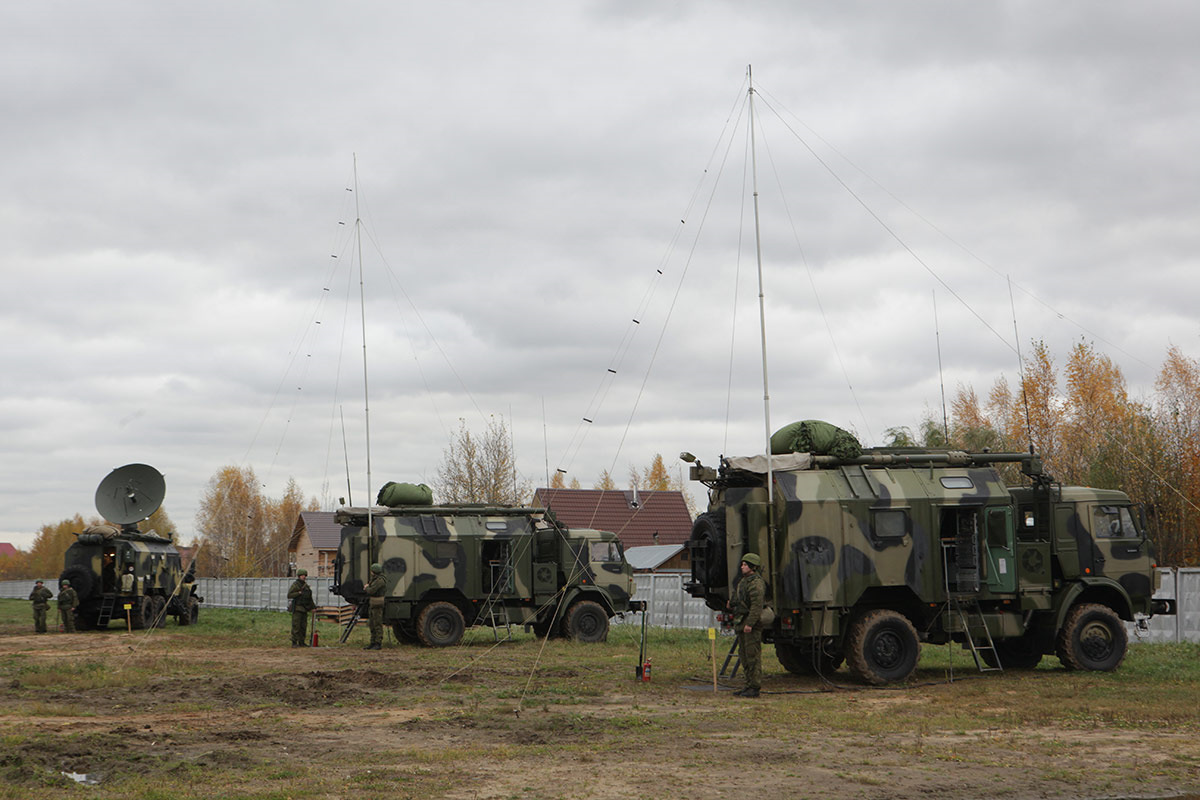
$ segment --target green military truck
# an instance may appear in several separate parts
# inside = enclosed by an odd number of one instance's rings
[[[98,487],[95,500],[97,510],[109,524],[93,525],[76,534],[76,541],[66,549],[60,581],[68,580],[80,599],[76,612],[77,628],[84,629],[107,628],[113,619],[137,629],[162,626],[167,616],[174,616],[181,626],[198,622],[200,598],[196,594],[193,570],[183,570],[179,553],[169,537],[139,532],[135,525],[157,511],[165,494],[165,483],[161,474],[152,467],[142,464],[131,464],[113,471]],[[121,577],[133,566],[133,582],[128,591],[122,590]]]
[[[350,507],[337,510],[334,520],[342,526],[340,547],[334,563],[333,592],[366,612],[364,584],[370,580],[370,565],[380,563],[386,580],[384,619],[400,641],[419,642],[428,646],[450,646],[459,642],[467,626],[521,624],[542,636],[562,635],[586,643],[606,640],[612,615],[642,609],[644,604],[631,600],[634,589],[633,573],[615,533],[567,528],[544,509],[459,504],[372,507],[368,534],[368,509]]]
[[[1113,670],[1123,661],[1128,640],[1123,621],[1141,621],[1156,613],[1175,613],[1172,602],[1153,600],[1159,579],[1143,512],[1122,492],[1060,485],[1044,472],[1036,455],[879,448],[842,456],[789,453],[768,457],[722,458],[719,468],[704,467],[689,454],[691,478],[709,487],[709,507],[695,522],[690,540],[691,574],[688,591],[716,610],[725,610],[743,553],[759,553],[775,620],[763,631],[783,666],[792,673],[828,675],[845,661],[854,676],[873,685],[905,680],[917,666],[920,643],[959,643],[970,650],[981,669],[1032,668],[1047,654],[1056,654],[1066,669]],[[999,471],[1006,464],[1018,465],[1029,485],[1008,488]]]

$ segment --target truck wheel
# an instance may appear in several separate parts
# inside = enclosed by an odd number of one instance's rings
[[[428,605],[419,614],[417,620],[417,636],[424,645],[432,647],[443,647],[455,645],[461,640],[465,627],[465,621],[461,611],[454,604],[439,600]]]
[[[153,599],[153,604],[152,611],[154,623],[154,627],[161,628],[165,626],[166,615],[165,611],[166,601],[164,597],[155,595]]]
[[[1075,607],[1070,611],[1058,637],[1056,651],[1065,668],[1071,670],[1112,671],[1120,665],[1126,654],[1127,636],[1124,626],[1115,612],[1103,605],[1086,603]]]
[[[914,671],[919,655],[919,642],[915,629],[907,618],[895,611],[882,609],[869,612],[856,620],[850,628],[846,651],[847,661],[851,672],[859,679],[869,684],[878,685],[904,680]]]
[[[62,572],[59,579],[59,587],[63,580],[69,580],[71,587],[77,594],[80,600],[84,600],[91,595],[95,583],[92,572],[86,567],[80,564],[74,564],[65,568]]]
[[[608,615],[599,603],[589,600],[580,600],[573,604],[568,611],[563,624],[564,634],[575,641],[587,643],[596,643],[606,641],[609,627]]]
[[[842,654],[830,655],[818,643],[816,652],[810,647],[794,643],[776,642],[775,647],[777,657],[780,663],[787,671],[800,676],[829,676],[839,668],[844,660]]]
[[[724,518],[724,513],[706,512],[698,517],[692,528],[689,544],[699,545],[704,554],[704,574],[696,574],[694,561],[692,577],[703,585],[707,589],[724,588],[727,580],[726,536]]]
[[[149,597],[143,597],[136,607],[131,610],[131,627],[135,630],[140,630],[150,627],[153,619],[152,614],[152,604]]]

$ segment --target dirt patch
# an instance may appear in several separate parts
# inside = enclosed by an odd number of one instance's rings
[[[54,798],[77,791],[62,772],[100,776],[102,786],[140,778],[203,796],[251,796],[268,786],[297,797],[598,798],[735,798],[751,792],[767,797],[890,800],[975,797],[1024,798],[1165,797],[1200,786],[1200,742],[1192,731],[1020,725],[999,730],[970,725],[894,733],[858,721],[874,715],[904,715],[916,704],[944,701],[961,690],[963,705],[1003,709],[1002,693],[982,701],[954,685],[890,692],[829,693],[780,674],[770,675],[763,698],[746,702],[657,668],[652,685],[614,680],[604,668],[571,665],[568,655],[544,668],[532,686],[521,652],[465,669],[477,653],[431,653],[420,648],[390,648],[381,654],[342,650],[296,652],[287,648],[171,651],[162,644],[83,635],[50,642],[22,636],[0,640],[0,653],[17,651],[33,666],[65,658],[98,659],[116,679],[134,663],[149,674],[140,686],[24,687],[19,677],[4,682],[0,735],[16,743],[0,751],[0,782]]]

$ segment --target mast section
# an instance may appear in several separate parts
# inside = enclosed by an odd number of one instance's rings
[[[759,194],[757,184],[754,101],[755,91],[752,80],[752,65],[748,68],[749,86],[749,115],[752,173],[752,185],[756,251],[761,344],[765,436],[766,447],[768,508],[773,507],[773,472],[771,448],[770,398],[769,390],[765,316],[759,206]],[[767,520],[771,519],[769,510]]]
[[[360,298],[360,314],[362,333],[365,434],[366,442],[366,472],[368,549],[373,551],[369,544],[374,541],[373,530],[371,494],[373,484],[371,470],[369,395],[367,349],[365,313],[365,295],[361,238],[361,218],[357,174],[357,158],[355,153],[353,157],[355,210],[356,214],[355,233],[359,272]],[[374,563],[374,553],[371,551],[371,559]]]

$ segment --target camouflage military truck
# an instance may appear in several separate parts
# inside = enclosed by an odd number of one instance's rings
[[[168,615],[175,616],[180,625],[195,624],[198,620],[200,599],[196,594],[193,569],[184,572],[178,551],[168,537],[138,531],[136,523],[148,518],[159,506],[165,494],[165,483],[161,474],[152,467],[142,464],[130,464],[113,471],[101,483],[96,492],[95,507],[110,524],[94,525],[75,535],[78,539],[66,549],[60,581],[68,580],[80,599],[75,614],[79,629],[107,628],[113,618],[125,625],[127,612],[134,628],[161,627]],[[127,592],[122,590],[121,577],[133,566],[133,584]]]
[[[133,629],[162,627],[167,616],[174,616],[181,626],[198,622],[200,598],[195,594],[194,573],[182,570],[180,556],[170,539],[153,534],[119,529],[110,525],[100,525],[87,528],[66,551],[60,581],[67,578],[79,596],[76,618],[79,629],[107,628],[114,618],[123,627],[126,623],[126,604],[130,605],[129,614]],[[121,592],[120,578],[131,564],[134,568],[133,590],[128,594]]]
[[[881,448],[863,450],[855,457],[793,453],[772,456],[770,496],[767,484],[767,457],[722,458],[719,468],[704,467],[689,454],[691,478],[709,486],[709,509],[696,520],[689,544],[692,572],[688,590],[715,610],[725,610],[743,553],[759,553],[775,619],[763,632],[784,667],[795,674],[828,674],[845,662],[854,676],[873,685],[905,680],[917,665],[920,643],[959,643],[970,650],[980,668],[1033,668],[1044,655],[1056,654],[1067,669],[1114,670],[1123,660],[1128,642],[1124,622],[1175,611],[1169,601],[1151,600],[1159,581],[1142,509],[1121,492],[1059,485],[1046,475],[1035,455]],[[1018,465],[1029,486],[1007,488],[999,470],[1006,464]]]
[[[367,532],[367,508],[342,508],[334,516],[342,527],[340,548],[335,559],[334,592],[365,612],[364,582],[369,582],[371,564],[381,564],[386,581],[384,619],[400,641],[418,641],[428,646],[452,646],[460,640],[466,627],[483,624],[522,624],[542,636],[563,635],[584,643],[605,641],[612,615],[642,608],[642,604],[631,600],[634,588],[632,571],[613,532],[568,529],[543,509],[474,505],[373,507],[370,536]]]

